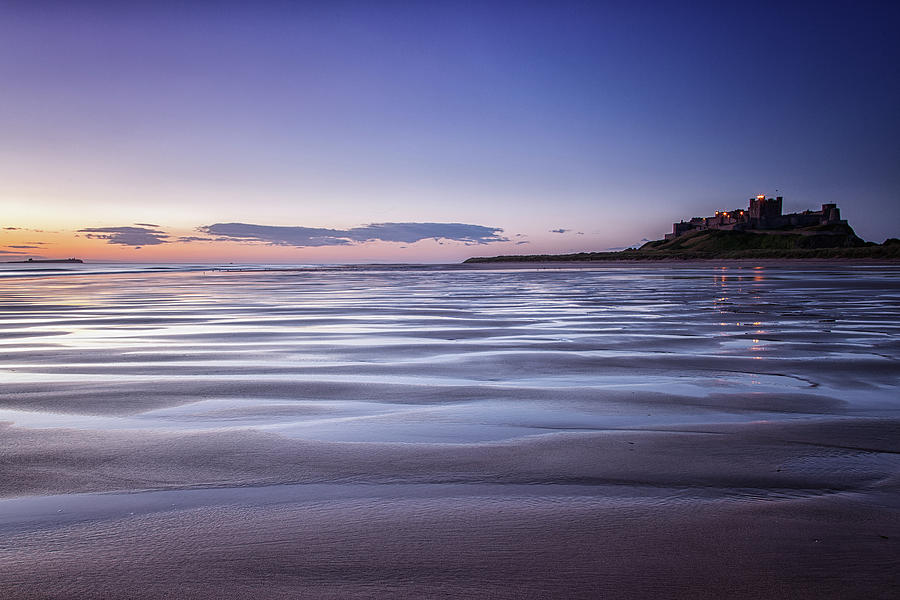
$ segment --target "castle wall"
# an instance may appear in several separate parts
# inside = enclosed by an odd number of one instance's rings
[[[782,214],[783,198],[779,196],[775,198],[758,197],[750,199],[747,211],[740,209],[726,212],[718,211],[711,217],[694,217],[688,222],[673,223],[673,232],[665,235],[665,240],[673,239],[691,231],[707,229],[730,230],[756,229],[761,230],[789,227],[808,227],[822,224],[847,223],[840,218],[840,210],[836,204],[823,204],[821,211],[805,211],[801,213]]]

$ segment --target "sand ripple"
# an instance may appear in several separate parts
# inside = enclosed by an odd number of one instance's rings
[[[159,272],[136,266],[85,267],[76,270],[0,274],[0,580],[3,598],[130,597],[227,597],[758,598],[881,597],[896,586],[900,484],[900,268],[889,266],[666,266],[551,269],[374,268],[214,271],[198,265]]]

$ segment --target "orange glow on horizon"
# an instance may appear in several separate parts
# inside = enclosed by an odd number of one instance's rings
[[[73,231],[48,231],[21,228],[0,230],[0,262],[45,258],[60,259],[73,257],[89,262],[97,262],[182,263],[186,262],[215,263],[245,262],[250,263],[297,263],[301,264],[386,262],[407,263],[427,262],[434,263],[446,263],[459,262],[472,256],[503,253],[503,243],[494,247],[467,245],[457,242],[445,242],[441,244],[431,239],[413,243],[374,242],[313,247],[294,247],[232,241],[215,241],[173,242],[137,247],[110,243],[104,239],[92,239]],[[172,233],[172,238],[177,238],[178,233]]]

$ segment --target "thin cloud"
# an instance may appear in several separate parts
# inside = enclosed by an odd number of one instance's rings
[[[5,247],[9,248],[24,249],[40,249],[40,246],[32,245],[8,245]]]
[[[374,241],[380,241],[413,243],[427,239],[443,239],[480,244],[509,240],[499,235],[503,231],[499,228],[459,223],[413,223],[388,223],[372,224],[347,230],[352,240],[361,242]]]
[[[560,228],[551,230],[549,231],[553,233],[563,234],[568,232],[572,230],[571,229],[567,229]]]
[[[531,242],[527,241],[519,241],[515,243],[517,245],[528,244]]]
[[[201,241],[217,241],[216,238],[205,237],[195,236],[181,236],[176,239],[175,242],[187,243]],[[223,240],[218,240],[219,241]]]
[[[510,241],[501,235],[501,228],[459,223],[409,223],[378,223],[347,229],[273,226],[239,223],[219,223],[198,228],[203,233],[233,241],[248,243],[264,243],[269,245],[303,247],[340,246],[380,241],[385,242],[413,243],[427,239],[456,241],[471,245]]]
[[[137,249],[142,246],[157,245],[169,243],[169,236],[161,230],[142,227],[126,227],[85,228],[77,231],[84,234],[88,239],[106,240],[108,244],[115,244],[135,247]]]
[[[134,225],[142,227],[153,228],[157,228],[161,227],[161,226],[157,224],[141,223],[135,223]]]
[[[280,246],[312,247],[340,245],[348,245],[352,242],[347,238],[346,231],[333,229],[281,226],[273,226],[238,223],[217,223],[212,225],[197,228],[201,232],[231,241],[251,243],[263,243]]]
[[[9,231],[27,231],[41,233],[45,233],[45,230],[39,229],[28,228],[8,226],[2,228],[2,230]],[[55,231],[53,233],[60,233]]]
[[[0,250],[0,254],[17,255],[23,255],[28,254],[30,253],[15,251]]]

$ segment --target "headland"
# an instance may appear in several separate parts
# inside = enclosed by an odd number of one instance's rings
[[[823,204],[821,210],[782,214],[783,197],[779,196],[774,198],[759,195],[750,199],[748,208],[714,212],[714,216],[698,217],[674,223],[672,231],[662,239],[648,242],[639,247],[613,252],[587,252],[547,255],[514,255],[469,258],[465,263],[506,262],[540,262],[668,260],[750,259],[817,259],[900,260],[900,239],[890,238],[881,244],[866,241],[857,236],[847,220],[841,219],[840,209],[834,204]]]
[[[25,260],[17,261],[7,261],[8,263],[19,264],[24,264],[37,263],[41,264],[52,263],[83,263],[83,260],[72,257],[74,258],[60,259],[36,259],[30,258]]]

